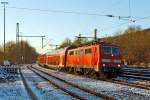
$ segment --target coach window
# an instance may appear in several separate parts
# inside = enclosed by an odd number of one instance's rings
[[[79,55],[79,50],[77,50],[76,53],[76,55]]]
[[[79,56],[81,52],[79,51],[81,50],[78,50],[78,54]]]
[[[80,50],[79,51],[79,55],[83,55],[84,54],[84,50],[82,49]]]
[[[78,55],[78,51],[75,51],[75,55]]]
[[[80,50],[81,55],[84,54],[84,50],[82,50],[84,49]]]
[[[69,54],[72,55],[75,53],[72,51],[71,50]]]
[[[76,55],[76,51],[75,50],[73,55]]]
[[[85,49],[85,54],[87,54],[91,53],[91,48],[87,49]]]

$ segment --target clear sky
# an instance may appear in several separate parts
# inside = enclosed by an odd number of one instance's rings
[[[64,39],[68,37],[68,38],[73,39],[80,33],[84,36],[93,36],[93,32],[94,28],[98,28],[98,37],[102,37],[106,36],[113,35],[114,32],[124,29],[130,25],[139,25],[143,28],[149,28],[150,26],[150,18],[145,19],[137,21],[134,23],[130,21],[124,20],[120,20],[117,18],[111,18],[104,16],[91,15],[87,15],[88,12],[89,13],[103,15],[109,15],[111,14],[117,16],[127,16],[131,15],[132,19],[136,19],[150,16],[149,11],[150,13],[150,6],[149,8],[150,0],[130,0],[130,8],[129,5],[129,0],[0,0],[3,1],[7,1],[10,3],[7,5],[6,12],[6,41],[14,40],[15,42],[16,36],[16,23],[19,22],[20,24],[20,32],[24,35],[45,35],[47,39],[43,40],[45,45],[49,39],[51,44],[60,44]],[[42,52],[41,45],[41,38],[23,38],[23,40],[26,40],[34,46],[40,52]],[[1,3],[0,10],[0,44],[3,43],[3,7]],[[81,14],[67,13],[59,12],[57,11],[72,12],[76,12],[87,13],[86,14]],[[47,46],[44,51],[51,47]],[[29,8],[28,10],[26,9],[19,9],[22,8]],[[40,11],[38,10],[31,10],[34,9],[40,9]],[[47,10],[48,11],[43,11],[43,10]],[[122,23],[126,23],[127,24],[122,24]]]

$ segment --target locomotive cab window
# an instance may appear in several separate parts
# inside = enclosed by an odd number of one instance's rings
[[[89,49],[85,49],[85,54],[88,54],[92,52],[91,49],[92,48],[87,48]]]
[[[111,47],[105,46],[103,47],[102,48],[102,54],[111,54]]]
[[[103,48],[102,46],[102,54],[110,54],[119,55],[120,53],[120,49],[117,47],[108,46],[104,46]]]
[[[120,49],[116,47],[112,47],[112,54],[117,55],[121,54],[120,53]]]

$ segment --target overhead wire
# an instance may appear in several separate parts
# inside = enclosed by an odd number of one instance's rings
[[[129,0],[128,3],[129,15],[129,17],[125,17],[121,20],[128,20],[128,22],[125,22],[115,26],[103,28],[101,31],[104,30],[109,30],[117,27],[121,27],[121,26],[131,23],[129,22],[134,22],[136,21],[132,19],[131,10],[131,1]],[[130,18],[128,19],[125,18]],[[120,16],[119,15],[119,17],[120,17]]]
[[[111,29],[120,27],[124,25],[126,25],[132,22],[130,21],[126,22],[113,26],[109,27],[106,27],[102,29],[97,31],[98,32],[100,32],[106,30],[111,30]],[[135,22],[135,23],[146,19],[150,19],[150,16],[146,16],[146,17],[136,19]],[[86,34],[92,34],[90,33],[92,32],[88,33]],[[97,35],[99,34],[101,33],[97,33]]]
[[[130,21],[128,22],[122,23],[118,25],[110,27],[103,28],[101,31],[105,30],[109,30],[114,28],[122,26],[131,22],[135,22],[135,20],[131,19],[134,17],[131,17],[131,1],[129,0],[128,5],[129,12],[129,16],[114,16],[119,18],[120,21],[120,19],[123,20]],[[111,8],[116,5],[118,5],[121,1],[122,0],[118,0],[118,1],[111,5],[109,8],[111,7]],[[98,32],[100,32],[99,30]],[[104,11],[103,10],[103,12],[104,12]]]
[[[22,10],[35,11],[45,12],[58,13],[72,14],[80,15],[84,15],[95,16],[100,16],[114,18],[120,18],[118,19],[122,18],[121,19],[127,16],[115,16],[110,14],[106,14],[92,13],[84,12],[70,11],[58,10],[48,9],[44,9],[30,8],[26,8],[16,7],[10,6],[6,6],[6,8],[9,8]],[[2,7],[2,6],[1,5],[1,7]]]
[[[90,13],[84,12],[70,11],[59,10],[45,9],[29,8],[23,8],[19,7],[7,6],[6,8],[18,9],[31,11],[35,11],[46,12],[59,13],[73,14],[81,15],[85,15],[96,16],[102,16],[111,17],[115,17],[112,15],[108,15],[110,14],[106,15],[95,13]]]
[[[136,22],[141,21],[146,19],[150,19],[150,16],[146,16],[146,17],[139,18],[134,21]]]
[[[7,6],[7,8],[18,9],[25,10],[34,11],[47,12],[60,13],[74,14],[82,15],[86,15],[99,16],[113,17],[118,17],[118,18],[122,16],[120,16],[106,15],[104,15],[96,13],[92,13],[82,12],[70,11],[56,10],[52,10],[48,9],[50,10],[44,9],[46,10],[42,9],[37,9],[33,8],[35,9],[31,8],[27,8],[13,7]],[[119,1],[113,4],[113,5],[116,4],[120,3],[120,0],[117,0]]]
[[[98,35],[102,34],[100,33],[101,31],[110,30],[114,28],[117,28],[127,24],[131,22],[129,21],[127,22],[125,22],[114,26],[108,27],[106,27],[100,30],[97,30],[97,35]],[[87,35],[88,33],[88,35],[92,33],[94,33],[94,31],[89,32],[83,33]]]
[[[23,8],[19,7],[7,6],[6,8],[18,9],[23,10],[36,11],[45,12],[60,13],[72,14],[83,15],[98,16],[113,17],[119,17],[117,18],[121,17],[125,17],[123,16],[118,16],[108,15],[110,14],[106,15],[95,13],[80,12],[72,11],[57,10],[46,9],[42,9],[30,8]],[[111,29],[115,27],[121,26],[130,22],[124,22],[126,23],[122,23],[116,26],[105,28],[101,30],[106,30]],[[129,16],[131,17],[131,5],[130,0],[129,1]],[[110,6],[111,7],[115,5],[116,5],[122,1],[120,0],[118,0],[118,1]],[[143,17],[145,18],[137,19],[136,21],[145,19],[146,18],[148,17]],[[129,20],[132,21],[131,19]]]

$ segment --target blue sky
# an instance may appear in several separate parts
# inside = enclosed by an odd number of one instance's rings
[[[94,13],[102,15],[107,15],[111,14],[117,16],[127,16],[131,15],[134,20],[134,18],[142,18],[148,16],[150,16],[149,12],[150,10],[150,6],[149,8],[150,1],[148,0],[130,0],[131,4],[131,14],[129,12],[129,0],[0,0],[3,1],[7,1],[10,3],[7,5],[6,12],[6,41],[14,40],[15,42],[16,30],[16,23],[19,22],[20,24],[20,32],[22,32],[22,35],[44,35],[47,37],[44,41],[45,45],[49,39],[51,44],[60,44],[64,39],[68,37],[68,38],[73,39],[80,33],[84,36],[93,36],[93,32],[94,28],[98,28],[98,37],[102,37],[112,35],[116,32],[122,30],[126,28],[130,25],[139,25],[143,28],[149,28],[150,26],[150,18],[148,19],[140,20],[134,23],[129,21],[124,20],[120,20],[117,18],[111,18],[104,16],[85,15],[69,14],[65,13],[47,12],[41,11],[27,10],[12,8],[10,7],[25,8],[37,9],[46,10],[53,10],[70,11],[77,12]],[[30,43],[40,52],[46,51],[47,49],[52,48],[48,46],[42,50],[41,47],[41,38],[23,38],[23,40],[27,40]],[[0,44],[3,43],[3,8],[1,4],[0,9]],[[122,25],[119,25],[123,23],[127,23]]]

